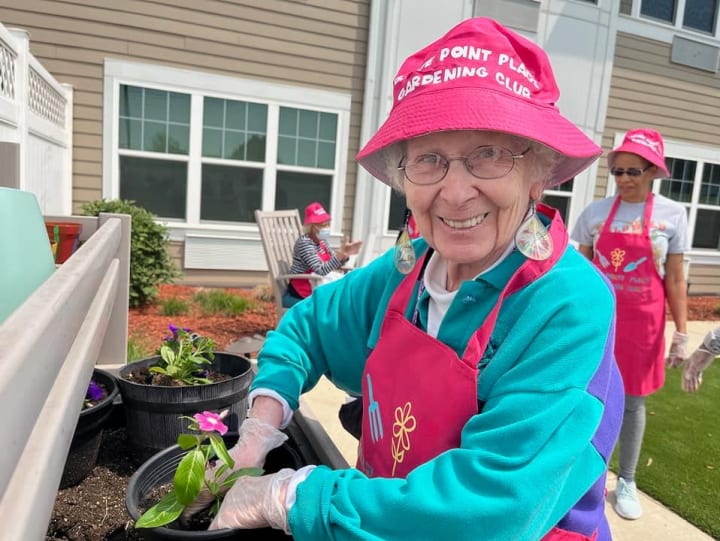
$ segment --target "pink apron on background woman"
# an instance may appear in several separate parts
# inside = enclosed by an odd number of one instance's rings
[[[550,230],[555,246],[551,257],[543,261],[528,260],[517,270],[501,293],[497,303],[482,325],[470,339],[461,358],[449,347],[431,336],[406,319],[405,310],[411,300],[414,285],[421,279],[425,258],[420,259],[411,273],[405,277],[390,300],[378,341],[368,360],[363,375],[363,415],[357,467],[371,477],[404,477],[416,467],[453,448],[459,448],[462,428],[472,416],[478,413],[477,385],[478,377],[477,364],[485,350],[495,325],[501,304],[505,298],[545,273],[564,253],[568,239],[567,232],[557,210],[538,205],[553,218]],[[576,533],[555,528],[542,539],[546,541],[572,540],[577,541],[591,539]]]
[[[617,305],[617,317],[615,355],[623,380],[626,394],[644,396],[654,392],[663,386],[665,377],[664,358],[665,347],[664,336],[666,307],[664,283],[655,266],[652,245],[649,232],[653,205],[653,194],[649,193],[645,208],[641,234],[631,234],[611,231],[611,226],[620,203],[620,196],[616,198],[595,244],[593,261],[612,283],[615,289]]]
[[[297,294],[304,298],[308,297],[312,292],[312,286],[309,280],[305,279],[291,279],[290,282]],[[332,257],[332,252],[327,248],[322,240],[318,245],[317,255],[323,263],[329,262]],[[308,274],[313,271],[310,269],[306,269],[304,273]]]

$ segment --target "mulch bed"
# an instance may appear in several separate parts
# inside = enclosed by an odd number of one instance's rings
[[[58,492],[47,534],[46,541],[137,541],[141,539],[132,527],[132,522],[125,509],[125,491],[128,480],[137,467],[132,458],[132,454],[122,426],[117,425],[105,431],[97,465],[84,481],[76,486]],[[131,308],[129,316],[129,335],[147,344],[153,350],[168,333],[168,324],[172,323],[212,337],[222,350],[242,336],[263,335],[277,324],[277,316],[273,302],[257,291],[237,289],[232,292],[254,298],[257,307],[245,314],[233,317],[211,316],[204,315],[194,310],[185,316],[162,316],[156,304],[140,310]],[[720,297],[700,297],[694,296],[689,298],[689,320],[705,320],[720,321]],[[189,300],[201,288],[173,285],[161,287],[160,298],[172,296]]]
[[[159,302],[140,308],[129,309],[128,336],[144,346],[148,351],[154,351],[160,344],[163,338],[169,334],[168,324],[186,328],[211,338],[216,342],[218,350],[224,350],[233,342],[241,337],[259,334],[263,335],[277,325],[278,318],[275,305],[267,289],[259,288],[253,290],[228,288],[224,290],[229,293],[250,299],[254,306],[241,314],[234,316],[210,315],[203,313],[197,304],[191,303],[193,297],[197,292],[210,290],[210,288],[176,285],[161,285],[158,301],[173,297],[190,302],[190,310],[187,314],[172,316],[162,315],[162,308]]]
[[[688,321],[720,321],[720,296],[688,296]]]

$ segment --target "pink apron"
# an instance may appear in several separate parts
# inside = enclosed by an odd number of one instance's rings
[[[595,245],[593,261],[609,279],[615,288],[617,304],[617,318],[615,354],[627,394],[641,396],[651,394],[663,386],[665,377],[664,362],[665,296],[664,283],[655,266],[649,231],[653,205],[653,194],[649,193],[645,207],[642,234],[629,234],[611,231],[610,228],[620,203],[620,197],[616,198]]]
[[[309,297],[312,292],[312,287],[309,280],[305,279],[291,279],[290,282],[297,293],[303,298]],[[332,257],[332,253],[321,240],[317,249],[317,255],[323,263],[329,262]],[[307,274],[313,272],[309,268],[302,273]]]
[[[501,293],[497,303],[482,325],[470,339],[461,358],[450,348],[414,325],[405,318],[405,309],[410,301],[414,285],[419,280],[424,258],[418,262],[412,272],[405,277],[390,300],[377,343],[367,362],[363,375],[363,419],[357,467],[371,477],[404,477],[416,467],[451,449],[459,447],[462,429],[470,417],[478,413],[477,388],[477,364],[485,350],[495,325],[502,301],[508,296],[536,279],[552,267],[564,252],[567,245],[567,232],[557,210],[538,204],[544,215],[553,216],[550,231],[554,244],[553,254],[545,261],[526,260],[511,278]],[[555,528],[543,539],[548,540],[570,539],[577,541],[589,539],[569,532]],[[442,375],[442,385],[438,385],[438,376]]]

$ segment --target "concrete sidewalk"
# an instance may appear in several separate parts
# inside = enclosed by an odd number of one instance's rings
[[[642,493],[640,495],[644,513],[641,519],[633,521],[622,519],[613,510],[616,476],[611,472],[608,477],[607,488],[606,511],[614,541],[644,541],[650,539],[654,541],[712,541],[712,538],[678,516],[658,502]],[[311,392],[303,396],[304,407],[309,407],[350,465],[354,465],[357,457],[357,441],[342,428],[337,416],[338,409],[347,396],[335,387],[324,377]],[[708,331],[718,326],[720,322],[690,322],[688,326],[689,344],[688,354],[692,352],[701,343],[702,339]],[[669,342],[672,332],[672,324],[666,326],[666,336]]]

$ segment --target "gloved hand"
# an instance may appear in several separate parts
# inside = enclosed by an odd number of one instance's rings
[[[720,327],[719,327],[707,333],[703,340],[703,344],[696,349],[685,364],[681,384],[684,391],[691,392],[696,392],[699,388],[702,382],[702,373],[713,361],[716,356],[720,356]]]
[[[288,486],[296,470],[285,468],[274,474],[257,477],[241,477],[237,479],[226,495],[218,513],[208,529],[213,530],[225,528],[248,529],[270,527],[283,530],[286,534],[290,534],[287,522],[288,510],[285,504]]]
[[[686,360],[687,356],[686,349],[687,351],[688,338],[687,334],[674,331],[670,348],[668,355],[665,360],[667,367],[672,368],[678,367]]]
[[[234,471],[243,468],[255,467],[260,468],[264,465],[266,455],[273,449],[281,445],[288,438],[285,434],[271,425],[259,419],[249,417],[240,425],[238,442],[227,451],[234,462],[234,468],[228,469],[216,478],[216,471],[222,463],[219,459],[214,466],[207,469],[205,475],[206,480],[214,480],[219,483],[226,478]],[[181,516],[181,521],[185,521],[192,515],[209,506],[214,501],[214,495],[204,486],[194,502],[186,507]]]

